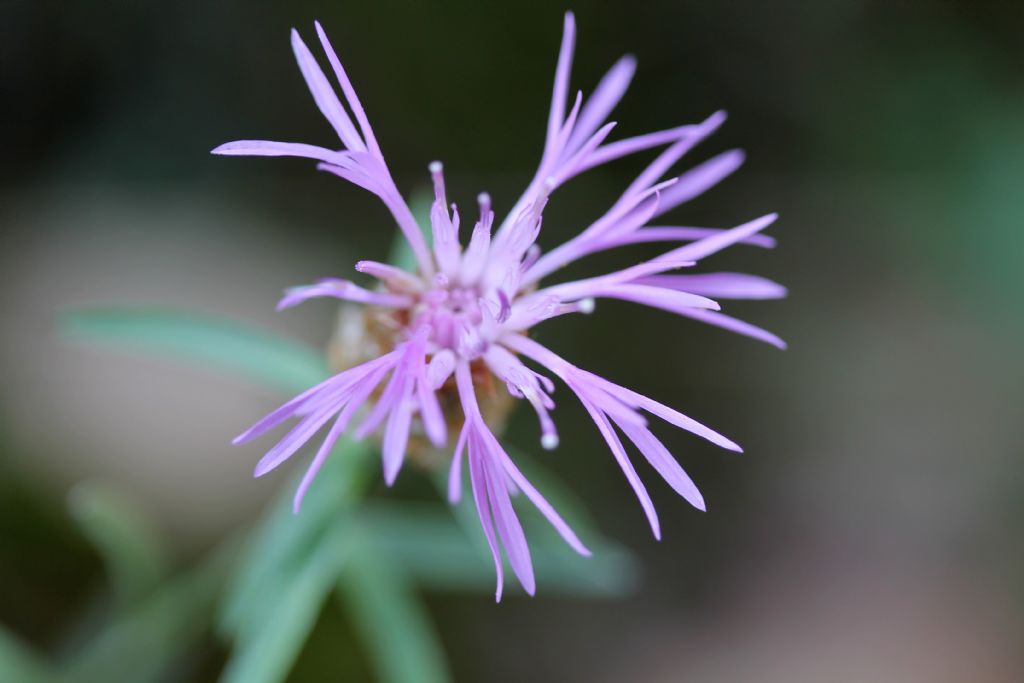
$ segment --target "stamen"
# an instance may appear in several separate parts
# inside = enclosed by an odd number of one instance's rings
[[[538,244],[534,244],[529,247],[520,266],[520,272],[524,273],[529,270],[529,268],[533,266],[539,258],[541,254],[541,250]]]
[[[429,164],[428,168],[431,174],[433,180],[436,200],[443,206],[446,202],[445,193],[445,184],[443,174],[443,164],[439,161],[434,161]]]
[[[580,313],[590,315],[595,309],[596,304],[594,298],[590,297],[586,297],[577,301],[569,303],[561,303],[555,315],[560,315],[576,313]]]
[[[414,291],[422,290],[422,282],[408,272],[391,265],[365,260],[356,263],[355,270],[368,275],[377,279],[394,289],[402,289]]]
[[[477,196],[480,212],[480,223],[486,223],[488,215],[491,210],[491,196],[486,192],[482,192]]]
[[[545,450],[552,450],[558,446],[559,440],[556,428],[548,412],[553,405],[548,397],[539,392],[535,387],[528,385],[523,385],[519,387],[523,395],[534,409],[539,421],[542,433],[541,444]]]
[[[454,245],[458,250],[459,246],[458,236],[460,223],[460,219],[456,203],[452,203],[450,206],[452,213],[452,218],[451,218],[453,229],[453,241]]]
[[[496,320],[499,324],[507,321],[511,313],[511,303],[509,297],[504,291],[499,289],[497,292],[500,304],[500,309]]]
[[[534,221],[538,221],[547,203],[551,193],[557,185],[557,180],[553,177],[548,177],[542,184],[540,191],[532,205],[531,210]]]
[[[462,258],[460,281],[465,285],[471,285],[477,282],[486,266],[490,247],[490,224],[494,216],[493,212],[489,212],[488,220],[479,222],[474,228],[469,245]]]

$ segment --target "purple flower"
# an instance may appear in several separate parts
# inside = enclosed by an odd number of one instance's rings
[[[558,315],[593,312],[597,298],[621,299],[669,311],[784,347],[776,335],[721,313],[716,299],[767,299],[785,296],[784,287],[764,279],[737,273],[673,274],[737,242],[771,248],[775,241],[760,233],[777,218],[773,213],[730,229],[659,226],[653,220],[719,182],[743,162],[742,152],[729,150],[675,177],[664,179],[675,162],[725,121],[720,111],[702,122],[607,143],[614,124],[604,122],[625,91],[636,69],[634,59],[625,56],[610,69],[586,103],[579,92],[569,106],[568,89],[575,34],[574,17],[566,14],[543,153],[538,170],[521,197],[498,224],[488,194],[478,195],[479,214],[467,240],[460,241],[460,213],[447,199],[441,163],[429,164],[436,197],[430,212],[431,246],[395,185],[361,103],[319,22],[315,29],[344,96],[345,106],[297,32],[292,31],[292,47],[314,100],[343,143],[340,150],[298,143],[237,140],[214,149],[215,154],[306,157],[318,161],[318,167],[378,195],[390,211],[416,256],[416,273],[373,261],[360,261],[354,268],[379,282],[371,289],[336,277],[288,290],[278,306],[283,309],[314,297],[331,297],[368,306],[385,322],[379,335],[382,355],[347,369],[289,401],[234,440],[242,444],[296,417],[298,424],[259,461],[254,474],[259,477],[280,465],[330,422],[329,430],[294,497],[295,510],[339,436],[347,432],[358,438],[381,431],[384,478],[389,485],[397,478],[413,434],[421,433],[438,449],[448,446],[450,429],[457,432],[449,479],[449,498],[453,503],[461,497],[464,458],[468,463],[471,491],[497,570],[497,600],[503,590],[502,547],[520,584],[532,595],[535,587],[529,549],[510,499],[518,491],[531,501],[578,554],[590,553],[543,496],[526,480],[487,424],[480,394],[498,379],[512,397],[528,401],[538,417],[541,446],[553,450],[560,441],[552,418],[554,385],[547,372],[564,382],[588,412],[641,503],[656,538],[661,538],[657,514],[619,435],[624,435],[672,488],[698,509],[705,509],[703,498],[690,478],[650,429],[645,412],[735,452],[742,450],[734,442],[672,408],[573,365],[527,335],[533,327]],[[600,218],[561,245],[543,254],[537,244],[547,201],[567,180],[600,164],[653,148],[665,148]],[[660,256],[625,269],[585,279],[542,286],[539,282],[564,266],[595,252],[642,242],[681,243]]]

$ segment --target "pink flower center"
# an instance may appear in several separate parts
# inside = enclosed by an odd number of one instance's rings
[[[437,346],[459,352],[464,346],[469,336],[479,338],[479,328],[484,319],[480,301],[481,294],[478,288],[474,286],[468,287],[441,282],[431,289],[425,291],[411,309],[411,329],[416,329],[423,325],[429,325],[432,331],[431,339]]]

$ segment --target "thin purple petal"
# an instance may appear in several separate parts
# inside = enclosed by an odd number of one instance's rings
[[[365,145],[358,135],[352,122],[320,67],[296,30],[292,28],[291,37],[292,47],[301,72],[318,107],[348,149],[354,151],[365,151]]]
[[[786,288],[768,279],[748,274],[723,272],[689,275],[657,275],[647,276],[634,281],[637,284],[647,285],[725,299],[738,299],[761,300],[784,298],[787,294]]]

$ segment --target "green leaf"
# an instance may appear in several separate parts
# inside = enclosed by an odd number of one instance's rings
[[[339,582],[338,594],[361,634],[377,674],[384,683],[442,683],[450,678],[443,648],[427,613],[411,585],[393,558],[381,556],[371,538],[360,538],[357,550],[351,555]]]
[[[302,344],[279,337],[272,333],[221,318],[194,313],[150,308],[94,307],[64,313],[61,320],[61,331],[74,338],[97,340],[166,354],[205,363],[240,374],[287,392],[298,392],[324,380],[329,374],[323,354]]]
[[[455,508],[456,515],[466,521],[465,528],[435,505],[410,503],[365,506],[360,513],[361,520],[372,533],[377,544],[393,565],[402,567],[409,577],[424,587],[446,590],[492,591],[496,582],[493,563],[484,543],[472,503],[464,501]],[[593,553],[592,558],[584,558],[573,552],[540,516],[524,509],[522,513],[536,573],[539,593],[602,598],[623,596],[636,586],[638,564],[628,550],[595,533],[587,534],[586,542]]]
[[[285,679],[315,623],[323,603],[336,584],[343,565],[352,554],[350,527],[351,512],[361,497],[368,480],[368,446],[362,442],[352,442],[344,439],[339,441],[309,490],[298,515],[292,513],[292,499],[297,482],[284,487],[280,496],[248,541],[235,573],[231,578],[220,615],[219,630],[223,636],[233,639],[232,655],[221,679],[226,683],[274,683]]]
[[[0,627],[0,681],[23,683],[49,683],[57,680],[54,672],[30,647],[4,628]]]
[[[69,504],[73,516],[85,535],[97,549],[103,559],[111,578],[118,605],[122,608],[132,604],[152,591],[169,572],[169,564],[163,549],[157,541],[157,535],[143,513],[109,488],[97,483],[87,483],[76,486],[71,492]]]
[[[366,484],[369,446],[364,442],[352,442],[342,437],[335,446],[306,495],[300,513],[294,514],[292,510],[292,498],[303,472],[299,471],[289,485],[283,486],[279,496],[248,540],[236,573],[231,579],[222,605],[218,628],[224,637],[236,636],[247,624],[262,621],[267,611],[275,608],[275,594],[278,584],[303,567],[307,557],[322,541],[325,532],[336,519],[348,513]]]
[[[348,520],[338,520],[297,568],[271,587],[265,599],[266,604],[258,620],[249,620],[243,623],[233,647],[232,655],[220,679],[222,683],[276,683],[285,679],[314,625],[326,598],[336,583],[341,568],[351,555],[351,536]]]
[[[95,683],[99,681],[131,681],[135,683],[145,683],[162,680],[170,665],[197,643],[208,630],[216,598],[238,549],[234,544],[223,544],[196,568],[164,584],[161,588],[97,634],[69,664],[59,678],[66,683]]]

